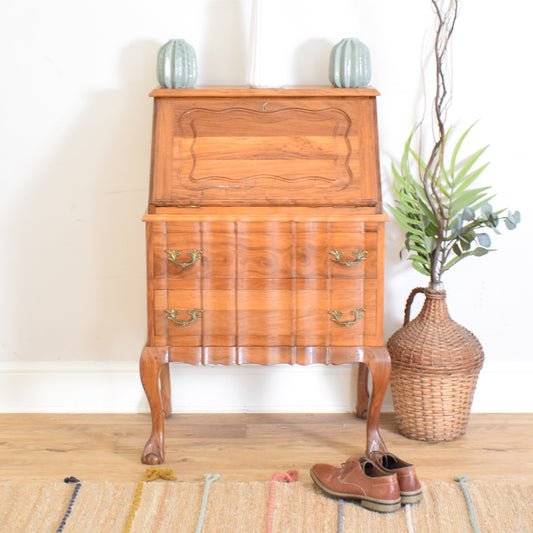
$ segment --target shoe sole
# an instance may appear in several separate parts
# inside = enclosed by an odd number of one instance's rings
[[[382,513],[393,512],[401,508],[401,498],[394,500],[385,500],[373,498],[367,496],[348,493],[342,493],[331,490],[324,486],[318,479],[312,471],[310,471],[311,477],[315,483],[322,491],[331,496],[344,499],[360,501],[362,507],[375,511],[382,512]]]
[[[412,504],[420,502],[422,499],[422,491],[421,489],[416,491],[410,492],[401,492],[401,504],[403,505],[408,504]]]

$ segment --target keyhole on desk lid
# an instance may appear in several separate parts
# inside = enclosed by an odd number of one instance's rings
[[[268,102],[264,102],[263,107],[263,111],[267,112],[265,111],[267,111]]]

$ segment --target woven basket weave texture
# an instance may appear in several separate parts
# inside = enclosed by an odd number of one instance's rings
[[[404,326],[391,336],[387,344],[392,361],[391,387],[395,412],[400,431],[405,436],[419,440],[437,442],[454,440],[464,434],[468,423],[473,396],[484,358],[483,350],[477,338],[469,331],[451,319],[448,312],[445,292],[418,288],[413,290],[407,301]],[[425,294],[425,302],[419,315],[409,322],[410,309],[414,296],[419,293]]]

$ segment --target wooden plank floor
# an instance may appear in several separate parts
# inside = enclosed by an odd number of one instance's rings
[[[167,420],[166,463],[182,481],[202,480],[204,473],[219,473],[227,480],[268,480],[275,471],[293,469],[300,470],[302,481],[309,482],[308,468],[317,462],[338,464],[351,455],[362,455],[364,445],[365,423],[349,414],[177,414]],[[145,414],[112,415],[106,414],[0,414],[0,478],[6,481],[56,481],[72,475],[84,480],[139,481],[147,467],[140,463],[139,457],[150,430],[150,416]],[[533,484],[533,414],[473,414],[466,436],[454,442],[433,444],[409,440],[399,434],[392,414],[386,412],[382,417],[382,433],[390,451],[415,463],[421,479],[452,481],[455,475],[468,475],[471,480],[492,480]]]

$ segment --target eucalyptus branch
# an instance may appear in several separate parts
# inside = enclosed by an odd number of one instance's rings
[[[461,230],[461,234],[454,237],[450,236],[444,239],[446,243],[443,247],[443,250],[441,262],[441,268],[442,272],[450,256],[453,251],[454,246],[458,245],[461,241],[461,235],[465,235],[469,234],[475,230],[483,228],[495,229],[497,223],[492,223],[487,220],[483,219],[481,220],[476,220],[465,226]],[[471,241],[475,240],[476,236]]]

